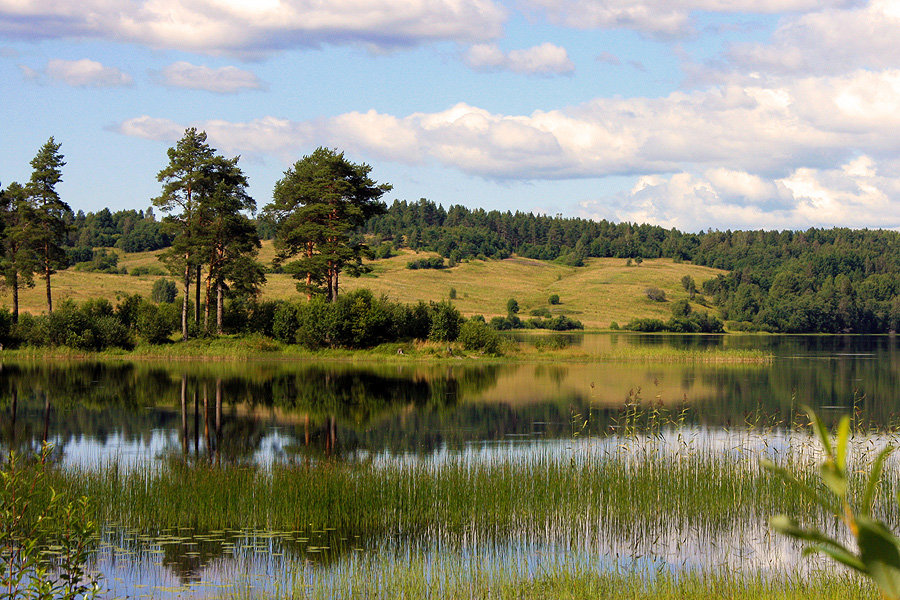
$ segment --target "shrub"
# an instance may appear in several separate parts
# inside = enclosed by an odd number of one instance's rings
[[[460,326],[462,318],[458,310],[449,301],[436,303],[432,302],[430,306],[431,325],[428,338],[435,341],[447,342],[454,341],[458,338]]]
[[[140,308],[137,321],[137,333],[150,344],[160,344],[168,342],[172,333],[179,329],[180,311],[176,305],[167,303],[157,304],[149,302],[143,302]]]
[[[507,307],[507,313],[511,315],[519,313],[519,307],[518,303],[514,298],[510,298],[507,302],[506,309]]]
[[[177,294],[177,287],[174,281],[167,279],[159,279],[155,281],[151,290],[151,300],[158,303],[173,303]]]
[[[421,269],[441,269],[445,268],[444,259],[441,257],[436,257],[432,258],[425,258],[407,262],[407,268],[412,270]]]
[[[464,349],[472,351],[481,351],[485,353],[497,355],[501,354],[502,338],[498,332],[490,327],[484,322],[483,318],[479,320],[474,318],[468,320],[460,327],[458,340],[463,344]]]
[[[457,292],[455,288],[451,287],[449,291],[449,299],[453,300],[457,298]]]
[[[548,299],[548,303],[551,305],[559,305],[560,303],[560,298],[558,294],[551,294]]]
[[[298,308],[291,304],[285,303],[278,306],[274,312],[272,322],[272,334],[274,338],[285,343],[296,343],[296,338],[299,327]]]
[[[609,326],[609,329],[614,330],[619,330],[620,328],[619,324],[615,321],[612,321]]]
[[[645,289],[645,293],[648,298],[653,301],[658,302],[666,302],[666,295],[664,291],[656,287],[650,287]]]
[[[552,316],[550,310],[544,307],[540,308],[531,309],[528,313],[532,316],[549,318]]]
[[[141,276],[148,275],[161,276],[166,274],[166,271],[159,267],[155,266],[138,266],[132,268],[129,272],[130,275],[135,276]]]
[[[672,305],[671,309],[673,317],[679,318],[683,318],[687,317],[692,313],[692,309],[687,299],[682,299],[677,301]]]

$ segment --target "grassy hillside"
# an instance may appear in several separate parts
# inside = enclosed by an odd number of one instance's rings
[[[546,307],[554,314],[565,314],[581,321],[588,327],[606,327],[613,321],[623,324],[634,317],[669,318],[671,302],[688,296],[681,286],[682,277],[689,274],[698,284],[724,271],[687,264],[676,264],[670,259],[645,260],[642,264],[626,266],[626,259],[604,258],[589,259],[584,267],[575,268],[529,259],[515,257],[500,261],[474,261],[443,270],[412,270],[405,268],[408,261],[434,254],[406,252],[394,258],[372,262],[373,272],[359,279],[343,278],[341,284],[343,291],[365,287],[396,300],[411,302],[447,299],[453,287],[457,295],[455,303],[464,315],[482,314],[488,317],[505,314],[507,299],[516,298],[524,318],[530,309]],[[134,276],[79,272],[69,269],[58,273],[52,279],[55,304],[66,297],[79,301],[98,296],[114,300],[122,294],[137,293],[148,295],[157,276]],[[266,299],[298,299],[294,281],[288,274],[271,274],[262,295]],[[38,314],[46,309],[43,280],[36,280],[36,287],[20,292],[20,306],[23,311]],[[115,250],[120,256],[119,266],[130,270],[138,266],[161,266],[156,256],[159,252],[125,253]],[[643,290],[652,286],[664,290],[669,301],[660,303],[647,298]],[[264,246],[260,258],[269,263],[275,254],[268,241]],[[561,305],[549,307],[548,296],[555,293],[560,296]],[[2,297],[2,306],[11,306],[11,295],[7,290]]]

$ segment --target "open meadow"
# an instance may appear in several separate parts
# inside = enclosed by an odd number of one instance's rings
[[[437,255],[433,253],[404,251],[399,256],[368,262],[373,271],[359,278],[341,278],[341,290],[346,291],[365,287],[396,302],[439,301],[449,297],[453,288],[457,294],[454,303],[463,315],[505,316],[507,299],[516,298],[524,318],[531,309],[546,308],[554,315],[565,315],[580,321],[588,328],[606,328],[613,322],[623,325],[633,318],[670,318],[672,301],[689,297],[680,282],[684,276],[691,276],[700,287],[701,282],[726,272],[665,259],[650,259],[628,265],[628,259],[588,258],[584,267],[570,267],[544,261],[514,257],[508,259],[464,262],[452,268],[417,270],[406,269],[408,261]],[[82,272],[69,268],[52,276],[54,303],[70,298],[79,302],[96,297],[106,298],[114,303],[119,296],[137,293],[148,297],[157,275],[129,275]],[[290,275],[269,273],[261,298],[272,300],[287,300],[301,298]],[[119,267],[130,271],[138,267],[165,269],[157,257],[160,252],[125,253],[115,249],[109,249],[120,254]],[[38,315],[46,310],[45,292],[42,280],[36,280],[36,286],[20,291],[20,306],[23,311]],[[644,290],[655,287],[665,291],[667,302],[657,302],[648,298]],[[260,261],[270,265],[275,252],[268,240],[260,251]],[[551,294],[559,294],[560,304],[552,307],[547,301]],[[2,297],[2,305],[9,307],[12,299],[7,291]],[[708,310],[695,302],[695,310]]]

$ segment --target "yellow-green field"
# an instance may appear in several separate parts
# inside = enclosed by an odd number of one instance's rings
[[[456,290],[456,305],[464,315],[481,314],[488,318],[505,314],[508,298],[515,298],[520,306],[520,314],[525,318],[531,309],[548,307],[554,315],[563,314],[582,321],[587,328],[606,328],[613,321],[623,324],[635,317],[669,318],[672,301],[688,297],[680,282],[684,275],[691,275],[698,285],[724,271],[661,259],[644,260],[642,264],[627,266],[626,259],[589,259],[584,267],[573,268],[535,260],[514,257],[500,261],[471,261],[445,270],[410,270],[405,267],[410,260],[435,255],[431,253],[405,252],[398,257],[372,262],[373,272],[358,279],[346,277],[341,280],[342,292],[364,287],[393,299],[407,302],[441,300],[449,297],[451,288]],[[78,272],[68,268],[52,277],[54,304],[68,297],[80,302],[91,297],[103,297],[115,302],[117,296],[133,293],[148,295],[157,276],[139,276]],[[292,278],[283,274],[270,274],[263,292],[264,299],[285,299],[300,298]],[[36,314],[46,311],[43,280],[36,280],[36,287],[20,291],[20,310]],[[160,252],[128,253],[115,250],[120,256],[119,266],[130,270],[138,266],[162,266],[156,257]],[[669,301],[660,303],[647,298],[644,291],[651,286],[664,290]],[[260,256],[268,264],[275,254],[270,242],[265,242]],[[560,295],[561,305],[548,305],[548,297],[553,293]],[[11,306],[11,295],[8,290],[2,295],[2,306]],[[696,304],[695,309],[706,310]]]

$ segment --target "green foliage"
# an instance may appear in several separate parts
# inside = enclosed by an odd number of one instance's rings
[[[99,594],[99,575],[87,572],[86,565],[98,527],[91,519],[93,504],[86,496],[71,500],[48,485],[46,474],[51,448],[45,444],[36,462],[31,464],[25,463],[13,453],[9,453],[7,462],[0,468],[0,569],[0,584],[4,598],[28,598],[38,600],[86,600]]]
[[[673,317],[678,318],[684,318],[688,317],[692,313],[692,309],[688,300],[684,299],[681,299],[673,303],[671,309]]]
[[[724,333],[724,326],[721,320],[704,312],[692,312],[686,316],[673,316],[668,322],[653,318],[633,319],[622,328],[627,330],[639,332],[662,332],[685,333]]]
[[[651,300],[657,302],[666,302],[666,295],[664,291],[659,288],[655,287],[649,287],[645,289],[645,295]]]
[[[550,318],[552,316],[550,310],[545,307],[538,308],[532,309],[528,312],[531,316],[540,317]]]
[[[518,314],[519,310],[520,310],[519,305],[516,299],[510,298],[507,302],[506,306],[507,314],[511,315]]]
[[[272,334],[274,338],[285,343],[295,343],[297,334],[299,328],[298,309],[295,305],[287,303],[281,303],[275,310],[272,319]]]
[[[559,305],[560,303],[560,297],[559,295],[554,293],[550,295],[548,299],[548,303],[551,305]]]
[[[449,301],[443,301],[438,303],[432,302],[430,306],[430,312],[431,322],[428,339],[441,342],[450,342],[454,341],[458,338],[462,319],[458,309],[452,305]]]
[[[118,264],[119,258],[117,252],[109,252],[105,247],[92,251],[92,257],[90,261],[76,263],[74,267],[76,271],[109,273],[114,274],[119,273]]]
[[[614,321],[612,321],[609,326],[609,329],[614,330],[619,330],[620,328],[618,322]]]
[[[166,271],[159,267],[155,266],[137,266],[130,269],[129,275],[136,276],[143,276],[147,275],[158,276],[167,275]]]
[[[502,354],[502,345],[503,339],[497,331],[486,324],[483,319],[478,319],[472,318],[463,323],[459,332],[458,341],[462,343],[464,349],[472,351],[479,351],[487,354],[498,355]]]
[[[163,303],[157,304],[150,302],[143,302],[139,310],[136,325],[136,331],[145,341],[151,344],[161,344],[169,342],[171,334],[178,329],[180,313],[180,307],[172,303]]]
[[[150,297],[153,302],[160,303],[173,303],[177,294],[177,287],[174,281],[167,279],[158,279],[153,284]]]
[[[894,449],[889,445],[879,452],[871,466],[861,495],[851,497],[848,464],[848,451],[851,425],[849,416],[844,416],[839,423],[836,438],[833,442],[827,428],[812,409],[806,407],[814,433],[823,451],[824,457],[819,469],[822,487],[814,488],[800,481],[793,473],[769,460],[761,460],[762,466],[780,477],[789,485],[834,516],[836,521],[842,522],[856,542],[856,548],[851,547],[815,528],[804,528],[794,519],[786,515],[773,516],[769,524],[778,532],[807,543],[806,554],[820,553],[870,578],[877,584],[885,600],[900,600],[900,541],[887,526],[873,517],[874,498],[880,482],[885,462]]]
[[[355,277],[366,270],[361,260],[368,248],[355,236],[356,229],[364,225],[369,218],[384,211],[380,197],[392,187],[388,184],[379,184],[370,178],[371,166],[352,163],[335,150],[320,147],[294,164],[276,184],[273,193],[273,201],[265,208],[265,216],[276,224],[275,248],[279,251],[276,260],[280,263],[296,257],[290,270],[298,281],[298,290],[308,293],[324,293],[331,302],[338,298],[339,275],[343,270]]]
[[[443,269],[447,266],[444,263],[444,258],[440,257],[435,257],[431,258],[424,258],[407,262],[407,268],[412,270],[425,269]]]
[[[451,287],[449,291],[449,292],[448,296],[450,300],[453,300],[457,298],[457,291],[455,287]]]

